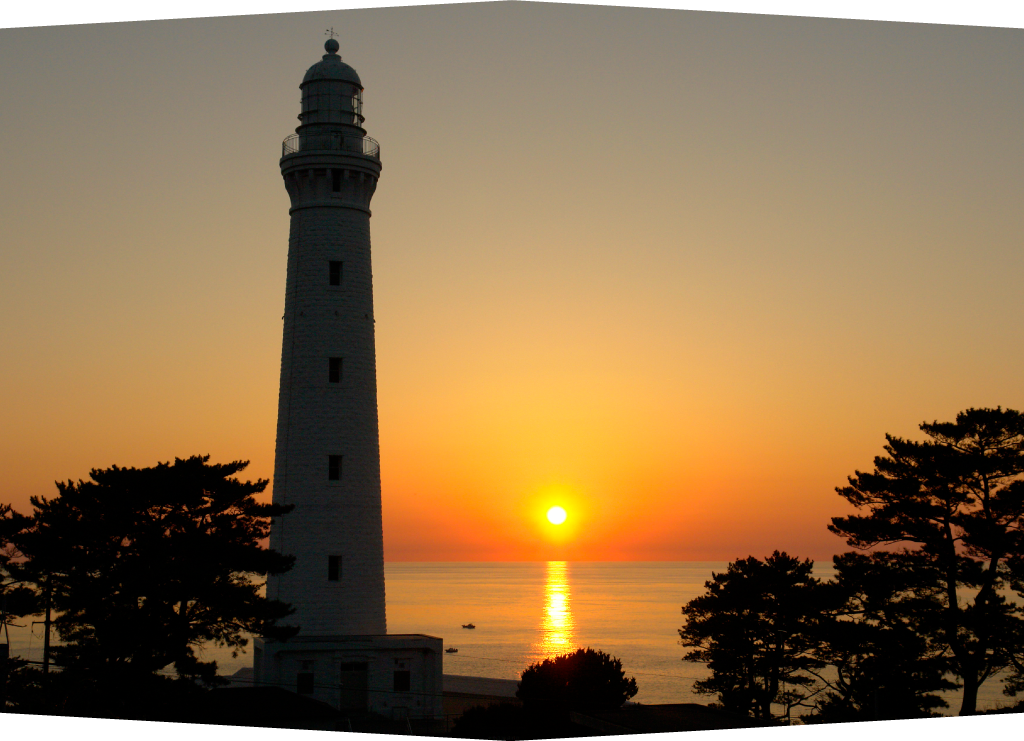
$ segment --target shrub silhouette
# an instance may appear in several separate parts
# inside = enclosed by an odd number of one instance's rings
[[[588,648],[579,648],[574,652],[533,664],[523,671],[517,694],[526,708],[538,710],[589,710],[593,711],[617,708],[637,694],[638,690],[635,678],[626,678],[620,661],[606,653]]]

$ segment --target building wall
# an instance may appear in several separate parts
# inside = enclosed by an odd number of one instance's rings
[[[312,697],[354,715],[371,712],[390,718],[443,718],[442,688],[441,684],[443,645],[441,638],[419,635],[396,635],[392,636],[366,636],[350,640],[290,641],[286,644],[258,643],[259,656],[256,673],[262,685],[274,685]],[[365,685],[355,681],[353,666],[365,664]],[[399,683],[398,672],[408,672],[408,687]],[[360,703],[351,702],[360,693],[352,691],[363,686],[365,690]]]

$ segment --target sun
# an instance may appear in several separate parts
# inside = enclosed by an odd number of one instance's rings
[[[566,510],[560,506],[554,506],[549,509],[547,513],[547,518],[550,523],[555,525],[559,525],[565,522],[567,518]]]

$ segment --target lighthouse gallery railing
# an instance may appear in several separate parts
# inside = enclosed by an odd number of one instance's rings
[[[380,158],[380,147],[378,142],[369,136],[361,137],[346,137],[339,133],[329,133],[325,134],[294,134],[285,138],[282,144],[282,156],[302,151],[348,151],[355,152],[378,159]]]

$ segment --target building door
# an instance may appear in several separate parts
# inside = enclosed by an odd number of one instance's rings
[[[340,697],[339,710],[346,711],[365,712],[368,708],[368,661],[360,662],[342,662],[340,666]]]

